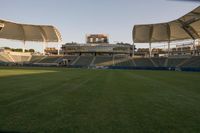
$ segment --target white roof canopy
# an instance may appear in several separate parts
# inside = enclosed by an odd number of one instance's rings
[[[179,40],[192,39],[199,39],[200,37],[200,7],[199,7],[195,9],[182,17],[176,20],[165,23],[154,24],[140,25],[135,25],[133,29],[133,39],[134,43],[142,43],[161,42],[167,42]]]
[[[29,41],[46,42],[58,42],[62,40],[60,32],[54,27],[53,26],[43,25],[38,25],[20,24],[11,22],[2,20],[0,20],[0,38],[5,39],[18,40],[25,41]]]

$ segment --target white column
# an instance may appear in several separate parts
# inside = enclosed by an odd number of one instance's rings
[[[135,51],[135,46],[133,42],[133,48],[132,46],[133,50],[132,52],[132,56],[133,58],[135,53],[134,49]]]
[[[113,63],[112,61],[113,65],[113,67],[115,63],[114,59],[115,60],[114,54],[112,55],[113,57]]]
[[[45,51],[47,43],[48,42],[44,42],[43,45],[43,52],[42,50],[43,55],[45,55]]]
[[[23,53],[25,53],[25,51],[26,45],[24,40],[23,43],[23,49],[22,47]]]
[[[58,55],[60,55],[60,51],[59,42],[57,46],[58,51]]]
[[[168,43],[168,58],[170,55],[170,40]]]
[[[152,53],[151,43],[151,41],[149,44],[149,55],[151,59]]]
[[[193,45],[194,49],[194,53],[193,51],[194,55],[196,55],[196,50],[197,50],[196,46],[198,42],[197,41],[199,40],[194,40]]]

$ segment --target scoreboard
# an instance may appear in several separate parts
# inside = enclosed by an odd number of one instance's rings
[[[104,34],[90,34],[86,35],[86,43],[89,44],[109,44],[109,40],[108,35]]]

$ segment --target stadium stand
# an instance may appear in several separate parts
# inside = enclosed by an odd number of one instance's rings
[[[41,59],[38,63],[57,63],[57,61],[62,57],[58,56],[46,56],[46,57]]]
[[[12,62],[8,55],[9,54],[0,53],[0,62]]]
[[[116,55],[115,57],[114,55],[114,60],[117,60],[115,61],[119,60],[123,60],[129,58],[129,56],[123,55]]]
[[[200,66],[200,56],[195,56],[191,57],[188,61],[187,59],[186,62],[181,66],[184,67],[195,68],[199,68]]]
[[[57,66],[61,65],[73,67],[96,67],[100,66],[104,67],[105,66],[128,67],[135,68],[133,67],[150,68],[171,68],[175,69],[176,68],[200,68],[200,56],[191,56],[193,57],[185,56],[166,57],[140,58],[136,57],[136,58],[124,55],[112,56],[114,55],[96,55],[98,56],[90,55],[84,55],[80,56],[76,55],[56,56],[31,55],[27,54],[15,53],[6,53],[0,52],[0,65],[6,65],[10,64],[14,65],[15,64],[19,64],[24,65],[24,63],[29,65],[29,66],[33,65],[50,66]]]
[[[29,62],[31,58],[31,56],[21,56],[21,61],[24,62]]]
[[[134,60],[128,59],[127,60],[120,62],[116,63],[115,66],[129,66],[127,67],[132,66],[130,67],[136,66],[133,61]]]
[[[122,55],[118,56],[113,56],[115,57],[114,60],[114,65],[117,66],[136,66],[134,62],[130,56],[125,55]]]
[[[68,63],[68,65],[72,65],[72,63],[76,60],[78,56],[75,56],[71,55],[73,56],[67,55],[69,56],[65,56],[59,60],[58,61],[58,62],[62,61],[66,59]]]
[[[105,66],[109,65],[113,65],[113,57],[111,56],[97,56],[94,62],[94,65],[99,66],[104,66],[105,64]]]
[[[21,63],[22,61],[21,60],[21,56],[19,55],[10,55],[12,59],[13,59],[15,63]]]
[[[167,58],[151,58],[151,60],[155,63],[157,67],[165,67],[165,63]]]
[[[74,65],[77,66],[89,66],[91,63],[94,57],[92,56],[80,56],[80,58],[76,61]]]
[[[0,53],[0,58],[1,56],[0,60],[6,62],[10,62],[19,63],[27,62],[31,61],[29,60],[31,56],[32,55],[27,54],[23,54],[14,52],[12,53]]]
[[[167,68],[168,67],[179,67],[177,66],[186,60],[188,59],[186,58],[168,58]]]
[[[134,61],[137,67],[145,67],[143,66],[148,67],[154,67],[154,65],[150,59],[148,58],[135,58]]]
[[[36,63],[40,62],[44,57],[45,59],[45,56],[35,56],[35,55],[31,57],[30,63]]]

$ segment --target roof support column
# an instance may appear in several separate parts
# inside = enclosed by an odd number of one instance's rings
[[[149,56],[151,59],[152,55],[152,50],[151,41],[149,44]]]
[[[46,40],[43,44],[43,49],[42,54],[45,55],[47,53],[45,51],[47,44]]]
[[[171,24],[167,23],[167,27],[168,41],[168,58],[170,55],[171,49],[170,51],[171,47],[169,46],[171,46],[170,42],[171,44],[171,30],[170,25]]]
[[[170,41],[168,41],[168,58],[170,55]]]
[[[23,47],[22,50],[24,54],[25,52],[26,44],[24,40],[23,43]]]
[[[196,48],[198,41],[198,39],[195,39],[193,43],[193,52],[194,50],[193,54],[196,55],[197,53],[197,46]]]
[[[132,57],[136,56],[135,55],[135,46],[133,41],[132,52]]]
[[[149,56],[151,59],[152,55],[152,38],[154,30],[154,25],[151,25],[150,28],[149,41]]]
[[[58,51],[58,55],[60,55],[60,51],[59,42],[57,46]]]

